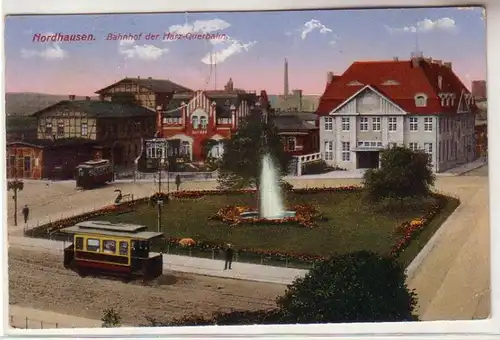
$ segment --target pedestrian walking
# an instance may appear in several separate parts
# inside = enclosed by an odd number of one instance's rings
[[[231,268],[234,252],[234,250],[231,244],[227,244],[225,251],[225,263],[224,270],[228,270],[227,269],[231,270],[233,268]]]
[[[25,205],[22,210],[22,212],[24,219],[24,223],[26,224],[28,220],[29,214],[29,209],[27,205]]]
[[[179,191],[181,183],[181,178],[179,174],[177,174],[175,178],[175,182],[177,190],[178,191]]]

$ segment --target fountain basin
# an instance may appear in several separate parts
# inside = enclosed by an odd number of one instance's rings
[[[296,212],[294,211],[284,211],[284,212],[277,216],[270,217],[266,217],[265,219],[270,220],[277,220],[296,216]],[[242,219],[246,219],[261,218],[260,213],[256,211],[247,211],[249,212],[244,212],[240,214],[240,218]]]

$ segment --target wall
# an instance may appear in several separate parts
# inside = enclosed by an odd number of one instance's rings
[[[39,116],[38,120],[37,139],[52,139],[54,134],[58,139],[63,138],[84,138],[94,140],[96,139],[96,122],[94,118],[88,118],[86,113],[77,111],[73,108],[64,107],[60,106],[61,107],[56,107],[49,111],[45,112]],[[46,130],[47,125],[52,123],[52,132],[48,133]],[[84,133],[86,129],[81,129],[83,124],[87,124],[86,134],[82,134],[82,130]],[[58,127],[60,126],[64,127],[62,133],[58,133]]]
[[[7,178],[13,178],[15,177],[29,179],[42,179],[43,164],[44,158],[43,149],[29,146],[16,145],[7,147]],[[30,169],[25,172],[24,165],[24,157],[30,157]],[[15,157],[15,164],[12,164],[12,157]]]
[[[439,140],[438,145],[440,151],[438,157],[439,171],[445,171],[451,168],[473,161],[477,157],[476,148],[475,119],[473,115],[465,113],[466,114],[441,116],[439,122],[440,129],[438,135]],[[457,151],[455,157],[455,148]]]

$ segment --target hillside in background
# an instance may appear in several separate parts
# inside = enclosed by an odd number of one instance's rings
[[[23,116],[28,115],[62,100],[66,100],[70,97],[67,95],[58,95],[39,93],[32,93],[27,92],[23,93],[5,93],[6,111],[7,116],[17,116],[21,115]],[[76,96],[75,100],[81,100],[85,99],[85,96]]]

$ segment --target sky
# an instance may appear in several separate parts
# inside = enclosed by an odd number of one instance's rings
[[[328,71],[340,75],[355,61],[372,60],[409,59],[411,53],[418,49],[427,57],[452,62],[453,68],[469,89],[472,81],[486,79],[486,34],[483,8],[476,7],[448,8],[343,10],[211,13],[176,13],[34,16],[10,16],[6,18],[5,35],[6,71],[6,92],[37,92],[59,94],[89,95],[125,77],[134,77],[167,79],[193,89],[221,89],[231,77],[235,87],[255,91],[265,90],[270,94],[282,94],[284,86],[284,59],[289,61],[289,89],[302,89],[305,94],[323,94]],[[59,34],[92,34],[93,41],[74,41],[42,42],[40,37],[50,37]],[[129,35],[142,35],[137,39],[132,39]],[[157,35],[156,40],[148,38]]]

